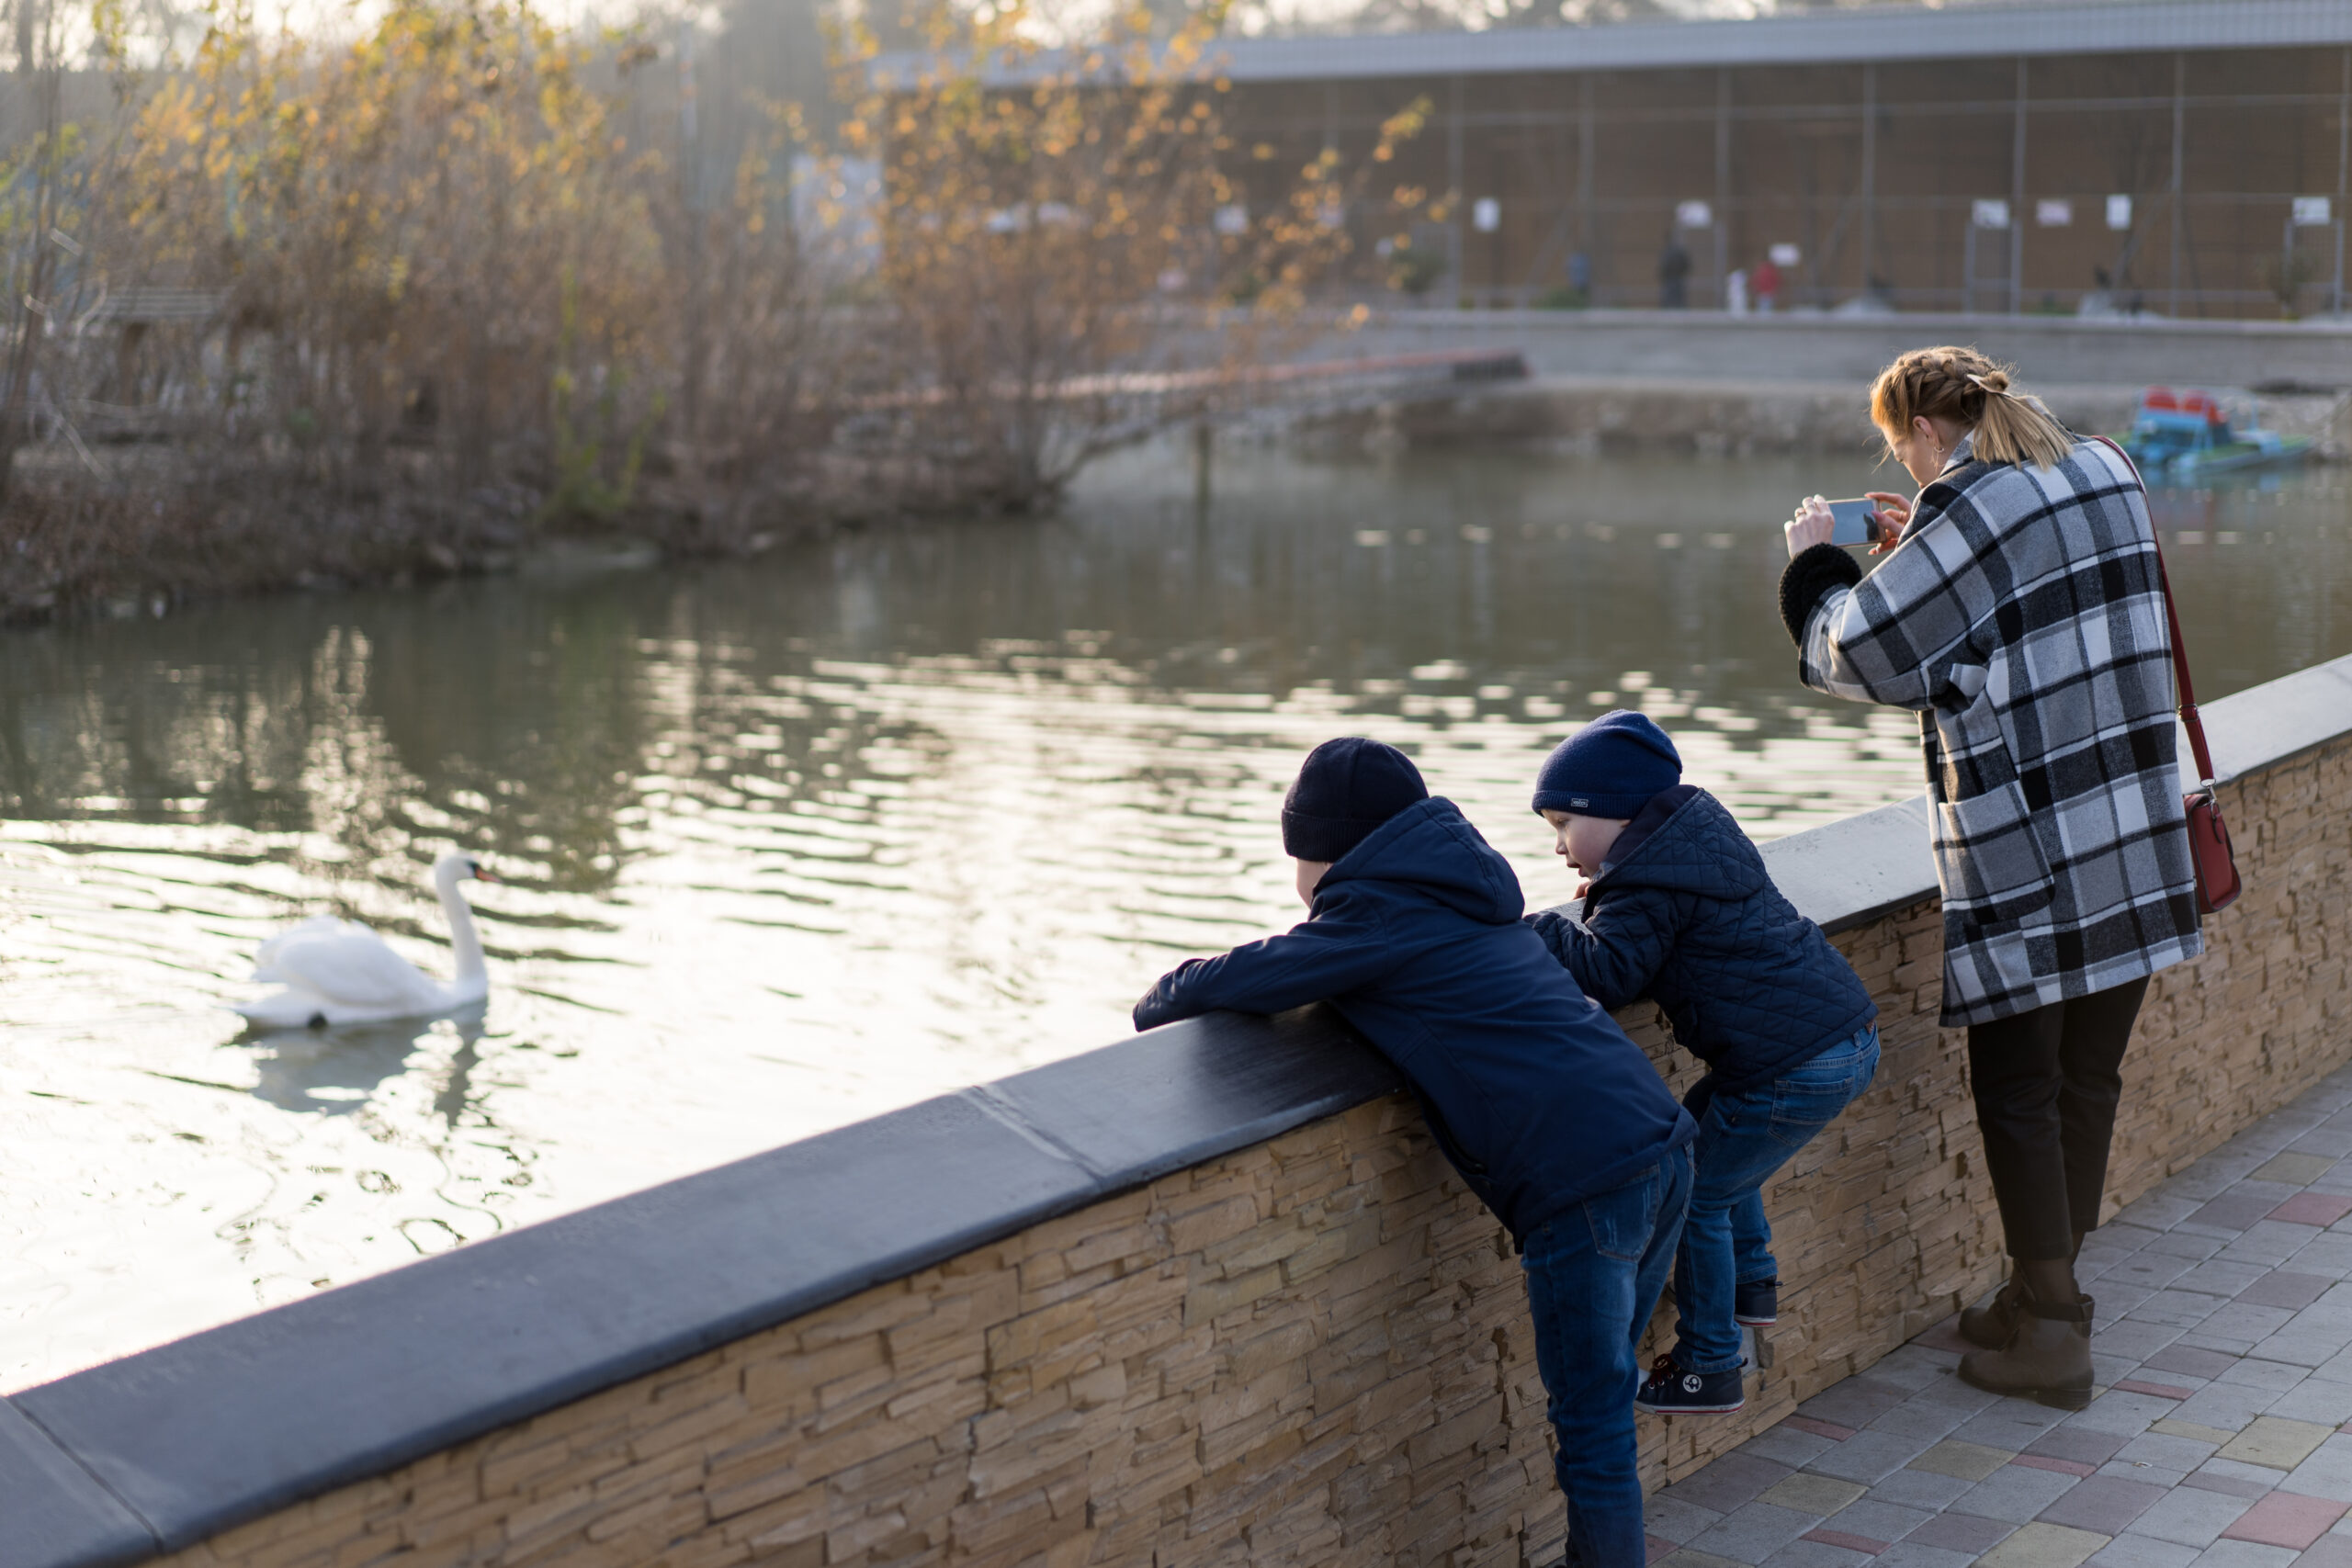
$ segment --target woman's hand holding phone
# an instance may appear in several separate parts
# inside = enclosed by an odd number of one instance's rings
[[[1911,505],[1905,498],[1886,492],[1866,492],[1865,499],[1875,505],[1865,516],[1864,538],[1840,537],[1839,511],[1858,512],[1859,502],[1831,502],[1816,494],[1807,498],[1783,530],[1792,558],[1816,545],[1826,543],[1845,544],[1869,542],[1873,556],[1894,547],[1910,516]]]

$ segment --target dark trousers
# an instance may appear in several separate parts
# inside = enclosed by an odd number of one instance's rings
[[[2145,978],[1968,1029],[1971,1080],[1985,1155],[2011,1257],[2026,1263],[2071,1258],[2075,1235],[2097,1228],[2120,1085],[2120,1066],[2149,982]]]

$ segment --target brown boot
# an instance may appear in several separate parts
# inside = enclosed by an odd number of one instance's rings
[[[2019,1276],[2019,1266],[2013,1261],[2011,1275],[1986,1303],[1963,1309],[1958,1322],[1958,1333],[1970,1343],[1993,1350],[2006,1347],[2014,1334],[2023,1312],[2025,1291]],[[2086,1235],[2083,1233],[2075,1233],[2069,1265],[2077,1258]]]
[[[1963,1309],[1959,1317],[1958,1333],[1970,1343],[1990,1349],[1997,1349],[2007,1345],[2013,1336],[2023,1309],[2024,1290],[2014,1267],[2010,1275],[1986,1303]]]
[[[1963,1381],[1987,1392],[2029,1397],[2052,1407],[2076,1410],[2086,1407],[2091,1399],[2093,1372],[2090,1345],[2094,1302],[2074,1288],[2071,1263],[2064,1261],[2018,1264],[2016,1278],[2021,1288],[2021,1311],[2010,1340],[2002,1348],[1973,1350],[1963,1357],[1959,1371]]]

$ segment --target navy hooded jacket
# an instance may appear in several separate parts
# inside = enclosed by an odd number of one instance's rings
[[[1411,1081],[1445,1155],[1518,1240],[1589,1196],[1631,1181],[1696,1132],[1642,1051],[1575,983],[1521,918],[1524,901],[1513,871],[1447,799],[1430,796],[1391,818],[1328,871],[1315,893],[1306,922],[1216,958],[1192,960],[1163,977],[1134,1010],[1140,1030],[1223,1009],[1264,1015],[1327,998]]]
[[[1853,968],[1775,887],[1755,846],[1721,802],[1695,785],[1679,785],[1659,793],[1624,829],[1589,888],[1580,920],[1547,909],[1528,920],[1587,993],[1611,1010],[1645,998],[1664,1009],[1679,1043],[1713,1069],[1687,1104],[1701,1106],[1713,1092],[1734,1092],[1772,1080],[1858,1032],[1877,1017],[1877,1008]]]

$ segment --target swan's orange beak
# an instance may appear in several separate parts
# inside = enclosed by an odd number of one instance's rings
[[[501,884],[502,879],[488,870],[477,867],[472,874],[475,880],[493,885]]]

